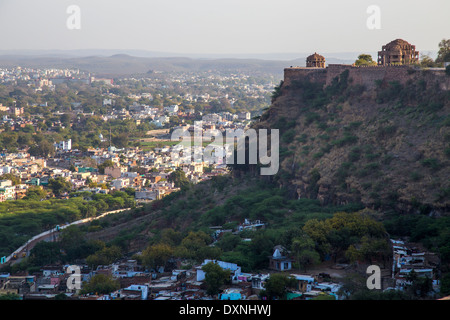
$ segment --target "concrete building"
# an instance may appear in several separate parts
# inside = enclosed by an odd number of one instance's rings
[[[58,150],[66,151],[70,151],[72,147],[72,143],[71,139],[66,140],[68,141],[61,141],[57,143],[54,144],[55,148]]]

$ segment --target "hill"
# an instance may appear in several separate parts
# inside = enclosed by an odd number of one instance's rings
[[[94,73],[98,76],[122,76],[136,74],[144,74],[149,71],[180,72],[218,72],[237,73],[241,72],[249,74],[271,74],[275,75],[281,79],[283,67],[292,65],[304,65],[304,58],[285,61],[281,60],[272,60],[241,58],[214,58],[208,59],[184,57],[142,57],[119,53],[108,56],[99,55],[77,56],[59,53],[52,54],[43,52],[45,53],[28,55],[24,54],[6,54],[0,55],[0,67],[11,67],[18,66],[34,68],[76,68],[88,72]],[[338,59],[330,59],[331,62],[343,61]]]
[[[259,272],[268,268],[268,257],[279,244],[291,253],[296,270],[306,270],[327,263],[345,263],[351,265],[381,263],[387,267],[392,258],[392,249],[389,238],[404,238],[440,255],[439,273],[448,282],[450,266],[449,165],[450,159],[449,76],[442,70],[424,70],[407,67],[360,69],[349,66],[332,66],[326,69],[286,68],[284,81],[274,90],[272,106],[253,124],[254,128],[280,129],[280,171],[274,176],[260,176],[254,165],[231,166],[231,174],[183,187],[180,191],[130,211],[111,215],[80,227],[76,232],[69,230],[67,236],[76,235],[79,241],[72,241],[62,257],[66,262],[74,259],[99,260],[103,253],[98,248],[100,244],[129,257],[148,262],[149,257],[163,249],[169,256],[190,266],[206,259],[216,259],[239,264],[244,272]],[[253,231],[239,228],[245,220],[264,222],[265,229]],[[220,237],[214,230],[223,230]]]
[[[101,228],[88,236],[108,242],[127,243],[132,251],[139,250],[167,227],[183,232],[198,230],[210,231],[210,226],[242,222],[245,218],[265,220],[274,229],[286,229],[300,227],[310,219],[323,219],[338,211],[356,211],[366,208],[371,209],[377,220],[383,221],[393,235],[404,236],[415,236],[417,240],[432,241],[426,238],[429,231],[439,237],[438,229],[415,230],[433,221],[427,217],[448,216],[450,200],[450,125],[448,92],[445,88],[449,78],[444,72],[433,73],[429,71],[413,70],[407,67],[402,71],[404,75],[396,79],[384,75],[368,87],[353,73],[344,71],[332,79],[316,81],[317,75],[298,73],[293,77],[289,76],[275,89],[272,105],[252,127],[257,128],[280,129],[280,170],[276,176],[262,177],[250,166],[235,166],[231,175],[200,183],[129,213],[107,218]],[[327,70],[315,70],[323,73]]]
[[[276,178],[279,184],[289,187],[292,197],[319,199],[324,204],[343,204],[351,202],[359,202],[373,209],[390,209],[405,213],[446,214],[450,208],[450,129],[449,76],[442,70],[421,70],[406,66],[356,68],[348,66],[331,66],[326,69],[286,68],[284,81],[277,90],[272,105],[261,118],[254,128],[278,128],[280,132],[280,171]]]

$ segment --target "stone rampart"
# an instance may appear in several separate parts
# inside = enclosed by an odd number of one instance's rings
[[[433,82],[437,82],[443,90],[450,90],[450,77],[446,75],[444,68],[426,69],[420,69],[412,66],[404,65],[372,66],[356,66],[341,64],[330,64],[325,68],[316,68],[296,67],[286,68],[284,71],[284,85],[289,86],[293,81],[304,80],[308,80],[314,82],[322,83],[326,86],[330,85],[335,77],[339,77],[339,75],[347,69],[349,72],[349,79],[351,79],[353,85],[363,85],[369,89],[375,88],[377,82],[387,83],[394,81],[404,84],[409,80],[413,80],[422,75],[428,83]]]

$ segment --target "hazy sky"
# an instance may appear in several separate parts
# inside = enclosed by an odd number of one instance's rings
[[[376,52],[386,43],[397,38],[401,38],[415,45],[420,52],[437,50],[439,41],[450,36],[450,0],[320,0],[172,0],[0,0],[0,50],[29,49],[33,50],[102,49],[134,49],[181,53],[228,53],[329,52]],[[377,5],[380,9],[381,29],[369,29],[365,23],[371,14],[365,12],[370,5]],[[80,29],[71,30],[65,25],[70,15],[66,11],[70,5],[77,5],[80,9]]]

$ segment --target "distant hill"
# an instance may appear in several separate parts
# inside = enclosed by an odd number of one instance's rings
[[[206,71],[227,72],[242,72],[252,74],[260,74],[267,73],[275,75],[281,79],[283,68],[291,66],[305,66],[305,57],[300,57],[296,59],[286,60],[275,60],[243,58],[200,58],[169,56],[155,57],[149,57],[135,56],[123,53],[117,53],[107,56],[97,54],[81,56],[76,52],[16,52],[0,51],[0,67],[10,67],[19,66],[35,68],[77,68],[81,70],[94,73],[99,76],[121,76],[135,74],[144,74],[150,70],[169,72],[202,72]],[[352,60],[328,58],[327,63],[348,63]],[[91,52],[81,52],[86,54]]]

